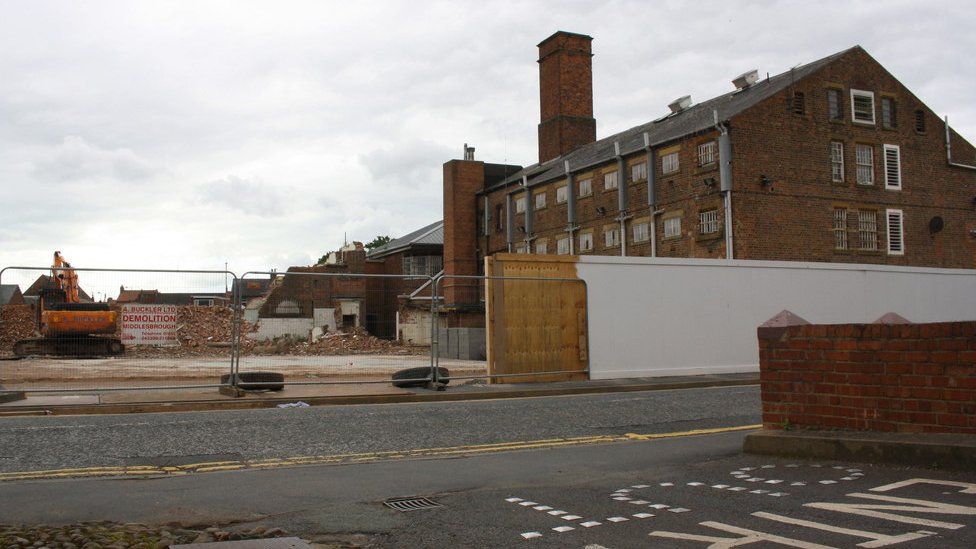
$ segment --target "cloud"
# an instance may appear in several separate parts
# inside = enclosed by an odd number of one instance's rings
[[[68,136],[63,139],[62,143],[44,152],[33,163],[33,174],[40,179],[55,182],[103,181],[110,180],[126,183],[141,183],[152,179],[158,172],[158,168],[128,148],[104,149],[93,145],[80,136]]]
[[[200,198],[206,203],[239,211],[247,214],[265,217],[272,217],[279,216],[285,213],[285,189],[278,188],[259,180],[250,180],[234,175],[230,175],[224,178],[212,181],[201,186],[199,193]]]

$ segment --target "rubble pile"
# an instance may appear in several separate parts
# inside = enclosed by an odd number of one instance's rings
[[[348,332],[327,332],[316,339],[309,341],[303,338],[284,337],[264,342],[247,341],[242,349],[243,354],[258,355],[331,355],[366,354],[411,354],[424,351],[406,346],[398,342],[381,339],[374,336],[362,328],[356,328]]]
[[[229,356],[232,339],[233,321],[233,310],[227,307],[189,306],[180,306],[177,318],[177,339],[179,346],[158,347],[138,345],[127,345],[125,355],[139,357],[181,357],[204,356]],[[250,329],[246,323],[242,320],[244,330]]]
[[[11,354],[15,342],[24,339],[36,337],[34,314],[28,305],[7,305],[0,307],[0,355]]]

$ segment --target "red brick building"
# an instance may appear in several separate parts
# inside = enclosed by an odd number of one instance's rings
[[[862,48],[857,46],[769,78],[750,71],[735,79],[729,93],[695,104],[687,95],[668,106],[659,118],[598,140],[592,106],[591,37],[559,31],[539,44],[541,119],[539,126],[539,162],[524,168],[473,161],[473,153],[444,164],[444,261],[446,274],[477,274],[486,255],[504,251],[530,253],[719,258],[867,263],[958,268],[976,268],[976,150]],[[461,281],[445,284],[447,304],[472,302],[473,291]]]

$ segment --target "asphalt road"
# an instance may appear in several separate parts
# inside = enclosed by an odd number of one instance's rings
[[[757,387],[729,387],[719,388],[444,403],[401,404],[121,415],[0,418],[0,473],[86,467],[150,465],[178,465],[188,463],[390,451],[599,435],[646,434],[714,427],[755,424],[759,422],[759,400]]]
[[[593,548],[733,546],[730,538],[747,538],[761,547],[788,546],[810,549],[829,547],[903,547],[970,548],[976,546],[976,473],[962,474],[839,463],[772,459],[739,454],[744,433],[711,435],[553,449],[500,453],[459,459],[399,460],[357,465],[305,467],[195,474],[147,479],[37,481],[0,483],[0,514],[5,522],[54,523],[100,520],[198,524],[238,522],[234,528],[279,527],[307,538],[359,535],[356,539],[371,547],[564,547]],[[387,497],[427,495],[442,507],[403,513],[382,506]]]

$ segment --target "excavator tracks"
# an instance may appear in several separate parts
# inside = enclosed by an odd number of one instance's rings
[[[36,356],[52,356],[82,358],[118,356],[124,354],[124,346],[120,339],[104,337],[78,336],[76,337],[46,338],[36,338],[17,341],[14,346],[14,354],[19,357]]]

